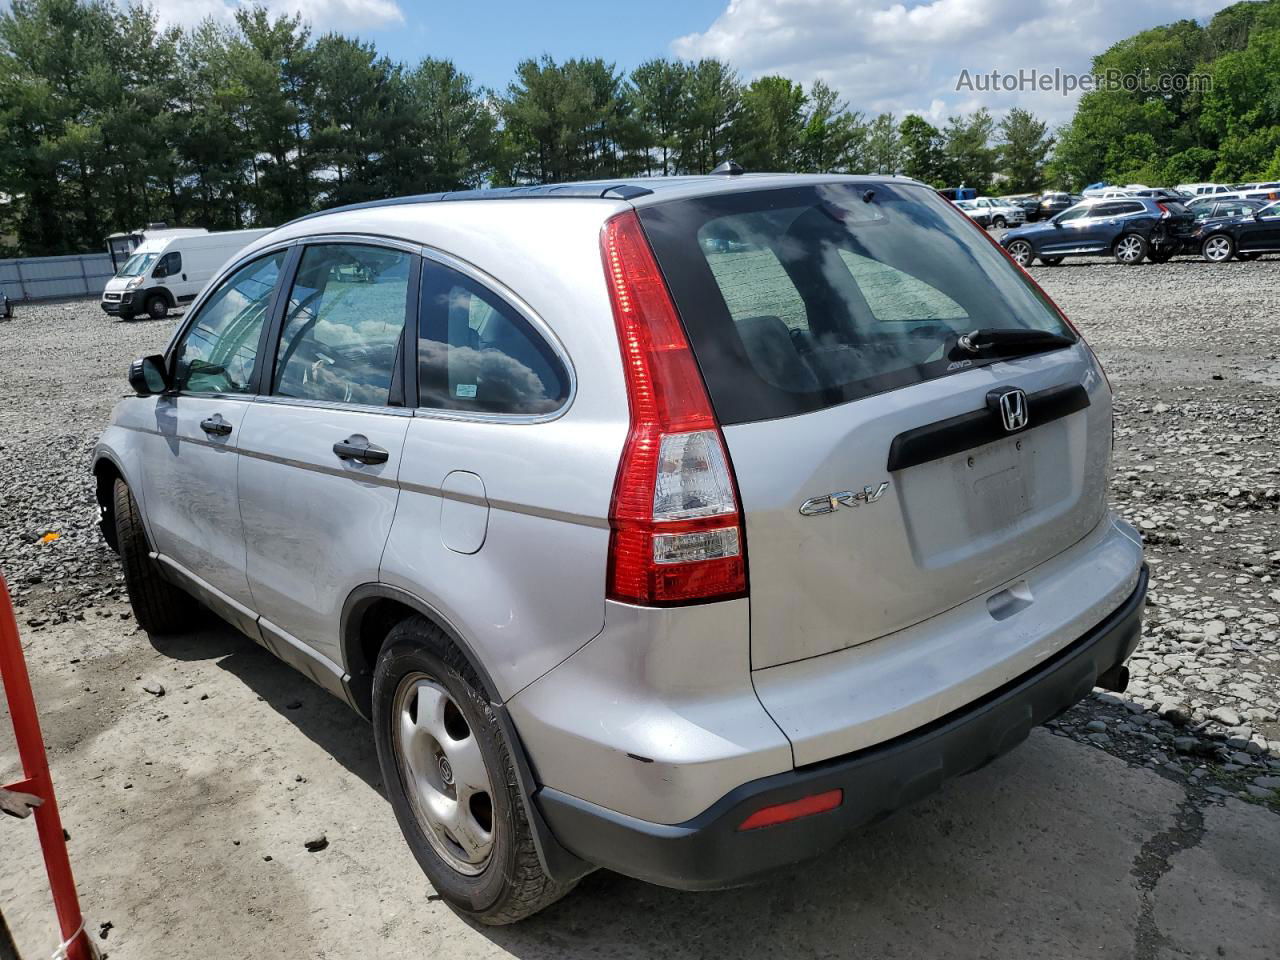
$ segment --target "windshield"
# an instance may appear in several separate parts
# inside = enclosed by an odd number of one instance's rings
[[[139,253],[133,255],[124,265],[116,276],[129,277],[139,276],[147,272],[158,257],[158,253]]]
[[[643,207],[639,213],[688,332],[718,415],[727,424],[775,418],[820,409],[991,362],[989,358],[957,359],[950,355],[960,335],[975,330],[1037,330],[1075,338],[1050,303],[982,232],[929,189],[902,184],[832,184],[772,190],[736,192]]]

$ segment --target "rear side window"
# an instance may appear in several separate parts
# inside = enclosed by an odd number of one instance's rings
[[[487,287],[468,276],[435,261],[424,260],[418,342],[419,406],[440,409],[504,415],[541,415],[556,412],[564,403],[569,393],[569,373],[551,346],[517,310]]]
[[[814,411],[991,361],[958,361],[951,355],[959,335],[978,328],[1033,329],[1073,336],[1047,301],[976,227],[928,189],[899,184],[825,184],[768,191],[738,192],[641,207],[639,213],[682,318],[721,421],[729,425]]]
[[[391,404],[391,390],[402,349],[412,254],[388,248],[353,244],[326,244],[308,247],[301,257],[289,300],[278,348],[272,391],[273,395],[301,399],[384,406]]]

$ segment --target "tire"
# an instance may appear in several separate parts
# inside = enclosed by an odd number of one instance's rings
[[[123,321],[128,322],[133,320],[136,315],[133,311],[126,311],[122,309],[119,314],[119,318]]]
[[[1243,252],[1237,251],[1235,255],[1238,260],[1249,262],[1259,259],[1262,256],[1261,252]]]
[[[1039,258],[1041,263],[1047,266],[1054,267],[1058,266],[1063,262],[1064,258],[1063,256],[1042,256]]]
[[[147,633],[164,634],[179,632],[190,620],[195,600],[162,577],[156,563],[150,556],[150,548],[136,502],[127,484],[121,479],[116,479],[113,490],[113,506],[117,546],[122,563],[128,597],[136,621]]]
[[[1129,233],[1121,236],[1115,243],[1113,253],[1116,261],[1121,264],[1131,266],[1140,264],[1147,257],[1148,245],[1146,240],[1138,234]]]
[[[165,318],[169,310],[168,302],[163,294],[153,294],[146,300],[144,309],[151,319],[158,320]]]
[[[509,744],[473,670],[437,626],[416,615],[401,622],[390,631],[375,666],[372,704],[376,747],[383,780],[400,828],[413,854],[438,894],[458,912],[482,924],[499,925],[517,922],[549,906],[572,890],[577,882],[557,883],[543,871],[527,816]],[[452,799],[451,819],[445,822],[433,812],[447,806]],[[431,807],[419,801],[429,797],[436,801]],[[420,712],[429,705],[429,716]]]
[[[992,226],[997,229],[1005,229],[1007,226],[1007,220],[1002,216],[996,216],[992,222]]]
[[[1006,249],[1012,259],[1024,268],[1030,266],[1035,256],[1034,250],[1029,242],[1020,239],[1012,241]]]
[[[1235,243],[1229,235],[1219,233],[1212,235],[1204,240],[1201,246],[1201,255],[1204,260],[1213,263],[1222,263],[1230,260],[1235,253]]]

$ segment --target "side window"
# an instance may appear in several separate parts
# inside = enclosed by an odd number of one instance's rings
[[[1117,208],[1115,215],[1123,216],[1146,212],[1145,206],[1140,203],[1129,202],[1129,203],[1116,204]]]
[[[1064,223],[1082,219],[1091,214],[1092,208],[1083,206],[1079,206],[1068,210],[1058,216],[1058,222]]]
[[[378,246],[351,244],[322,244],[305,248],[290,294],[276,359],[271,393],[282,397],[384,406],[391,402],[391,388],[399,361],[408,300],[408,280],[413,254]]]
[[[153,277],[158,279],[176,275],[180,273],[182,268],[181,254],[175,251],[164,255],[153,271]]]
[[[204,303],[178,343],[175,353],[175,382],[178,390],[196,393],[248,393],[260,335],[285,256],[285,251],[279,251],[247,264],[228,277]]]
[[[434,261],[424,259],[418,340],[419,404],[424,407],[497,414],[532,415],[551,413],[560,408],[568,397],[570,376],[551,346],[513,307],[470,277]]]

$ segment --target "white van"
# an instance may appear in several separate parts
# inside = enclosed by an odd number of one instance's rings
[[[144,312],[154,319],[164,318],[169,310],[193,300],[219,268],[246,246],[269,233],[271,229],[251,229],[216,233],[160,236],[144,240],[105,287],[101,301],[103,311],[127,319]]]

